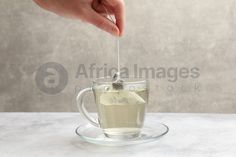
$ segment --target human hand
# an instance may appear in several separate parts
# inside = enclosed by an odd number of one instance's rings
[[[64,17],[76,19],[80,19],[84,21],[92,24],[103,30],[112,34],[113,35],[118,36],[122,36],[124,32],[125,18],[125,8],[124,1],[122,0],[34,0],[38,5],[47,10],[56,13],[56,14]],[[107,13],[111,15],[115,15],[116,23],[114,23],[110,20],[107,17]]]

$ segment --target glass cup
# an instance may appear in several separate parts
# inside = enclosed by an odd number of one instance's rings
[[[93,125],[102,129],[106,137],[120,139],[126,139],[133,138],[139,136],[141,129],[143,126],[145,115],[145,108],[148,103],[149,88],[149,84],[147,80],[145,80],[134,78],[128,78],[123,82],[118,89],[111,78],[99,78],[93,81],[92,87],[86,88],[80,91],[77,96],[76,99],[79,111],[88,122]],[[84,105],[84,97],[88,92],[93,92],[95,100],[98,113],[98,120],[94,120],[89,114],[86,109]]]

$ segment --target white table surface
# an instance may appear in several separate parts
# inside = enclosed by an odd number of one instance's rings
[[[155,123],[160,122],[167,124],[170,128],[170,132],[160,139],[154,142],[134,146],[118,147],[111,147],[99,146],[87,143],[83,141],[76,135],[74,131],[77,125],[85,122],[78,113],[0,113],[0,157],[91,157],[113,157],[120,156],[124,157],[129,156],[152,157],[232,157],[236,157],[236,114],[185,114],[155,113],[147,114],[146,123],[155,125]]]

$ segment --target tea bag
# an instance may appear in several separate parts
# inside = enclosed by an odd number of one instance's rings
[[[104,105],[136,105],[145,104],[145,100],[138,94],[133,91],[122,90],[116,91],[118,90],[113,91],[103,93],[100,97],[100,103]]]
[[[114,77],[113,75],[113,80],[112,85],[113,89],[118,90],[124,89],[123,88],[123,84],[124,80],[120,78],[120,75],[118,71],[117,73],[115,73]]]

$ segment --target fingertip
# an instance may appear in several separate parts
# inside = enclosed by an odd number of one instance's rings
[[[118,27],[114,27],[116,26],[112,27],[111,31],[108,33],[110,33],[115,36],[119,36],[120,35],[120,31],[119,31]]]
[[[122,37],[124,35],[124,31],[120,31],[119,36],[120,37]]]
[[[114,8],[114,13],[116,20],[116,24],[119,29],[120,33],[119,32],[119,36],[123,36],[124,32],[125,24],[125,6],[122,0],[121,3]]]

